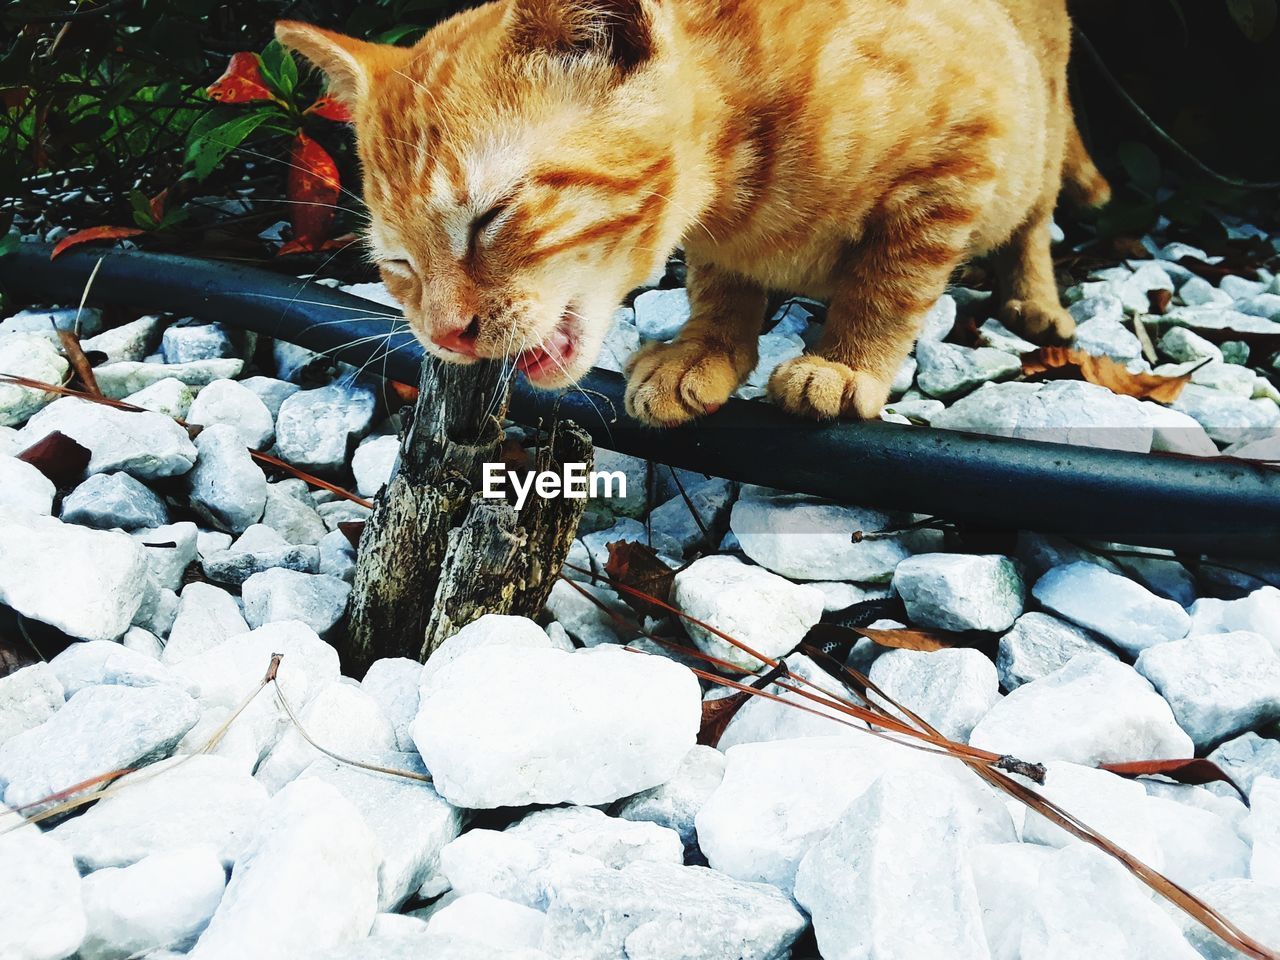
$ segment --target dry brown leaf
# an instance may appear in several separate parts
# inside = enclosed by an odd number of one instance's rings
[[[1153,314],[1162,315],[1166,313],[1172,301],[1172,292],[1166,289],[1154,289],[1147,292],[1149,307],[1149,312]]]
[[[604,573],[613,585],[619,584],[666,604],[670,603],[675,571],[660,559],[652,548],[642,543],[631,541],[619,541],[607,544],[609,556]],[[652,603],[645,597],[622,590],[620,595],[641,616],[663,617],[667,609]]]
[[[1205,758],[1189,758],[1191,759],[1153,760],[1101,764],[1100,768],[1125,777],[1163,775],[1184,784],[1199,785],[1214,782],[1226,783],[1244,795],[1239,786],[1215,763]]]
[[[717,746],[729,723],[741,707],[753,695],[742,691],[727,696],[705,701],[702,705],[702,720],[697,739],[698,744],[713,747]]]
[[[55,430],[18,454],[17,458],[34,466],[60,489],[68,489],[75,486],[83,476],[91,457],[90,451],[71,437]]]
[[[361,521],[341,521],[338,525],[338,529],[344,536],[354,549],[358,549],[360,541],[367,521],[359,520]]]
[[[927,652],[953,648],[963,645],[957,636],[937,631],[926,631],[910,629],[890,629],[886,630],[865,628],[849,628],[858,634],[871,640],[881,647]]]
[[[1164,403],[1173,403],[1190,380],[1189,374],[1178,377],[1165,377],[1152,374],[1134,374],[1112,358],[1095,356],[1068,347],[1048,346],[1022,356],[1023,372],[1025,376],[1043,379],[1081,379],[1106,388],[1117,394]]]

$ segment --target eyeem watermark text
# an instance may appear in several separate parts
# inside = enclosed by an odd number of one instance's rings
[[[627,476],[621,471],[606,472],[588,471],[585,463],[565,463],[562,474],[551,471],[509,471],[505,463],[484,463],[482,495],[488,499],[506,499],[508,490],[514,492],[516,510],[522,509],[531,493],[545,499],[560,497],[569,499],[604,498],[625,498],[627,494]]]

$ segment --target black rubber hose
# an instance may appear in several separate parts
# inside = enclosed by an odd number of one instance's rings
[[[715,415],[676,430],[654,430],[627,418],[623,409],[624,382],[619,375],[595,369],[576,389],[555,394],[534,389],[520,376],[514,381],[512,419],[531,425],[566,416],[585,426],[599,446],[692,470],[871,507],[908,510],[1001,530],[1024,529],[1226,555],[1280,558],[1280,471],[1247,462],[1131,453],[878,423],[812,423],[795,419],[767,403],[731,400]],[[285,340],[414,384],[424,351],[408,332],[364,343],[387,332],[388,322],[372,315],[398,312],[334,290],[267,271],[230,263],[132,251],[73,250],[50,262],[48,245],[25,244],[0,260],[0,285],[21,303],[77,303],[99,258],[102,262],[87,301],[198,316]]]

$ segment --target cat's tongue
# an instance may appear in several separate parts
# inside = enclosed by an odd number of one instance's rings
[[[557,373],[561,373],[572,355],[574,346],[568,331],[561,326],[540,346],[522,351],[516,358],[516,367],[531,379],[536,380]]]

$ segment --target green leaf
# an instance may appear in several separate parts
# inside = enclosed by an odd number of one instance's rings
[[[1147,145],[1134,141],[1127,141],[1120,144],[1118,150],[1119,159],[1135,188],[1152,197],[1160,185],[1161,177],[1161,167],[1159,159]]]
[[[264,108],[219,124],[197,123],[192,130],[184,161],[191,168],[189,173],[199,181],[207,177],[224,157],[238,146],[262,124],[273,117],[275,111],[270,108]]]
[[[135,223],[142,228],[148,230],[153,229],[156,224],[151,212],[149,199],[138,189],[130,190],[129,197]]]
[[[1227,0],[1227,10],[1242,32],[1249,40],[1259,43],[1265,41],[1274,31],[1277,21],[1277,0]]]
[[[272,40],[264,49],[259,58],[264,78],[271,87],[286,100],[290,98],[296,86],[298,75],[297,66],[292,54],[281,46],[277,41]]]

